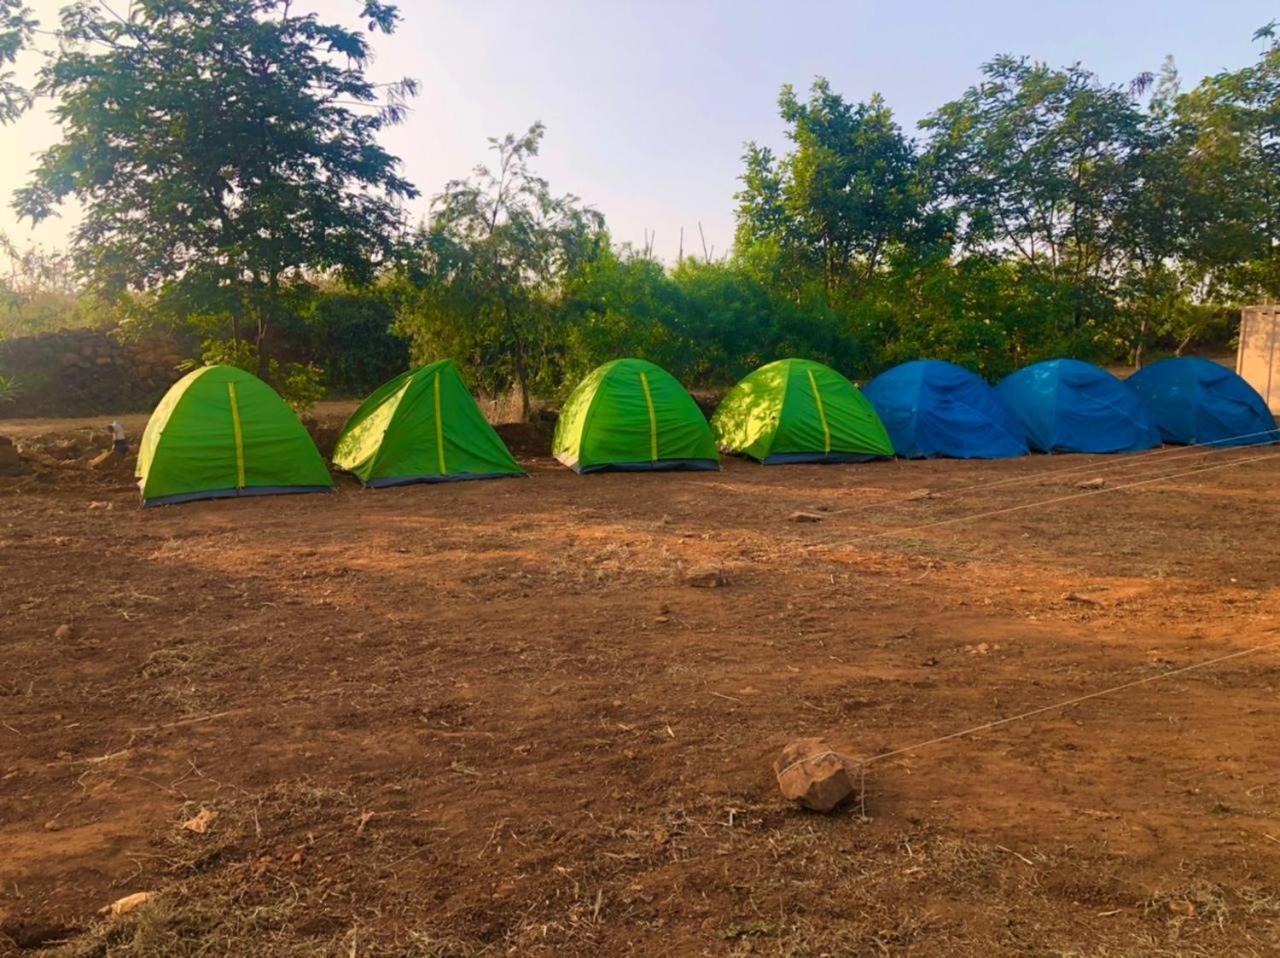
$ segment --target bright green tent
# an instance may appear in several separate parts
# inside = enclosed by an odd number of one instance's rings
[[[145,506],[151,506],[196,500],[256,495],[330,491],[334,483],[315,445],[295,413],[270,386],[251,374],[232,366],[218,365],[195,369],[172,386],[153,412],[142,437],[136,471]]]
[[[333,457],[334,465],[357,476],[365,485],[374,487],[415,483],[520,476],[524,474],[480,410],[451,361],[446,359],[404,373],[375,390],[349,419],[337,443]]]
[[[894,451],[885,427],[873,407],[849,380],[824,364],[796,358],[773,361],[749,374],[728,392],[713,415],[711,425],[722,450],[745,455],[767,464],[803,462],[852,462],[894,456]]]
[[[559,415],[552,452],[559,461],[580,473],[606,470],[637,471],[682,469],[689,470],[711,470],[720,468],[715,442],[701,409],[675,378],[655,364],[636,359],[619,359],[595,368],[572,392]]]

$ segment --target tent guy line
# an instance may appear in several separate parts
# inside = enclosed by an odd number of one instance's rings
[[[829,540],[805,544],[805,548],[811,549],[835,546],[847,547],[878,538],[908,534],[913,532],[1047,506],[1100,494],[1125,490],[1157,482],[1175,479],[1264,460],[1280,458],[1280,453],[1274,452],[1262,455],[1233,460],[1186,471],[1156,476],[1114,486],[1109,486],[992,510],[942,519],[911,526],[882,530],[845,540]]]
[[[808,755],[777,772],[780,777],[788,771],[806,762],[833,755],[857,767],[863,768],[867,765],[920,750],[935,745],[962,738],[1024,720],[1052,711],[1066,708],[1133,688],[1280,647],[1280,640],[1232,652],[1217,657],[1141,678],[1062,701],[1038,707],[1021,713],[941,735],[925,741],[863,758],[856,758],[831,749]],[[1278,630],[1273,628],[1265,631],[1271,633]]]
[[[1275,430],[1263,430],[1194,444],[1165,446],[1119,458],[1106,454],[1106,460],[1091,459],[1083,463],[964,486],[932,490],[942,495],[953,496],[1025,484],[1053,481],[1058,478],[1084,472],[1101,475],[1107,473],[1152,465],[1161,466],[1178,459],[1188,459],[1232,450],[1248,445],[1240,440],[1254,439],[1274,434]],[[880,507],[916,501],[920,498],[918,490],[907,495],[861,503],[842,509],[825,512],[826,516],[846,515]]]

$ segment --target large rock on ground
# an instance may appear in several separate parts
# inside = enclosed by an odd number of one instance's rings
[[[830,812],[855,794],[855,787],[843,759],[821,739],[807,738],[793,741],[785,747],[773,766],[781,791],[785,797],[815,811]]]

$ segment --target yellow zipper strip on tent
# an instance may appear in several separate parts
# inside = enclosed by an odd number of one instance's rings
[[[440,371],[435,372],[433,388],[434,394],[435,424],[439,470],[442,477],[447,474],[444,447],[440,378]]]
[[[245,461],[242,430],[235,385],[234,383],[227,383],[232,421],[236,457],[237,477],[237,489],[246,488]]]
[[[831,451],[831,439],[829,426],[826,418],[823,404],[817,384],[814,376],[812,370],[806,370],[816,404],[818,414],[820,419],[824,434],[824,452],[829,455]]]
[[[641,371],[639,374],[648,410],[651,438],[651,461],[657,462],[658,458],[658,440],[656,416],[646,372]]]

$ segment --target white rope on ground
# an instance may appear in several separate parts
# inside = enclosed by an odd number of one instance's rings
[[[884,760],[948,741],[964,737],[1019,721],[1054,710],[1066,708],[1097,698],[1212,666],[1274,648],[1280,647],[1280,640],[1231,653],[1146,677],[1049,705],[1043,706],[1012,716],[942,735],[926,741],[869,757],[860,761],[866,764]]]
[[[806,545],[806,548],[819,548],[833,545],[848,546],[887,536],[897,536],[919,531],[1041,507],[1106,493],[1119,491],[1264,460],[1280,458],[1280,451],[1263,455],[1237,459],[1191,470],[1152,477],[1118,485],[1087,490],[1077,493],[1024,503],[998,509],[947,518],[910,526],[883,530],[848,539],[830,540]]]
[[[1023,474],[989,482],[938,490],[940,494],[961,495],[969,492],[1052,479],[1080,472],[1104,473],[1152,464],[1155,459],[1160,459],[1160,464],[1182,458],[1190,458],[1200,454],[1230,451],[1271,444],[1259,442],[1228,445],[1242,439],[1248,439],[1280,433],[1276,428],[1238,435],[1201,443],[1163,447],[1132,454],[1093,454],[1112,456],[1108,461],[1099,462],[1093,459],[1070,466]],[[846,514],[876,507],[915,501],[916,495],[910,494],[903,497],[877,500],[826,513],[830,515]]]
[[[804,757],[786,766],[777,773],[779,777],[802,764],[832,755],[850,763],[864,767],[870,764],[939,744],[1010,724],[1055,710],[1067,708],[1091,700],[1201,669],[1275,648],[1280,647],[1280,639],[1263,645],[1241,650],[1178,668],[1026,711],[1021,713],[938,736],[928,740],[864,758],[855,758],[830,749]]]
[[[798,759],[777,772],[778,777],[806,763],[833,756],[856,766],[864,777],[866,765],[1027,719],[1054,710],[1066,708],[1080,703],[1271,649],[1280,647],[1280,640],[1225,655],[1044,706],[1011,716],[942,735],[919,743],[861,759],[857,759],[829,749]],[[849,545],[883,536],[898,535],[930,528],[1045,506],[1107,492],[1116,491],[1269,459],[1280,459],[1280,452],[1272,452],[1264,455],[1241,458],[1182,472],[1152,477],[1116,486],[1090,490],[1079,493],[921,524],[867,534],[844,543]]]

